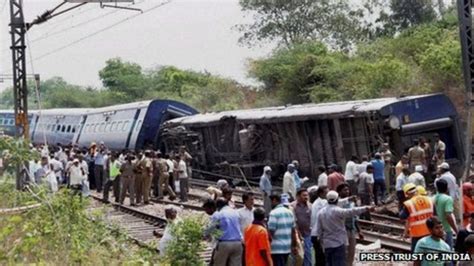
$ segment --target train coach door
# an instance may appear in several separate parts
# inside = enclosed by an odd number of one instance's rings
[[[79,143],[79,139],[80,139],[83,128],[87,119],[87,115],[83,115],[81,118],[80,124],[76,127],[74,124],[75,130],[75,132],[72,141],[72,143],[76,144]]]

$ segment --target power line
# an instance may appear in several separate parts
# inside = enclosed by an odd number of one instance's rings
[[[152,11],[171,2],[171,0],[167,1],[159,4],[142,12],[125,18],[113,24],[103,28],[99,30],[85,36],[67,44],[59,47],[54,50],[51,51],[41,55],[35,58],[34,60],[39,60],[43,58],[63,50],[78,43],[94,36],[98,34],[108,30],[126,22],[137,17],[141,15]]]
[[[97,16],[79,23],[73,25],[67,28],[64,28],[60,30],[50,33],[46,33],[39,37],[35,39],[31,40],[31,44],[36,42],[62,33],[75,28],[88,24],[97,20],[99,20],[106,17],[119,11],[118,9],[114,9],[114,10],[105,14],[101,14]],[[144,0],[143,0],[139,2],[138,3],[129,5],[129,6],[134,5],[138,5],[144,2]]]

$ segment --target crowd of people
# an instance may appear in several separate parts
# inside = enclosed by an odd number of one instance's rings
[[[116,203],[124,204],[128,196],[130,206],[136,206],[140,204],[149,204],[151,195],[160,199],[167,195],[170,200],[174,201],[179,193],[181,203],[188,201],[188,179],[191,170],[190,163],[192,159],[185,146],[181,146],[178,151],[167,154],[162,154],[158,151],[149,150],[141,151],[129,151],[115,152],[108,149],[103,141],[98,144],[92,143],[88,149],[80,149],[72,145],[66,146],[58,145],[54,147],[43,145],[31,148],[40,153],[40,160],[29,161],[28,182],[39,184],[45,183],[54,193],[61,187],[68,187],[78,195],[88,195],[91,189],[103,194],[104,201],[109,202],[109,194],[111,190]]]
[[[250,192],[242,194],[243,207],[237,209],[232,197],[232,189],[225,180],[218,181],[217,188],[207,189],[213,196],[203,204],[204,211],[211,217],[204,237],[212,242],[214,247],[212,265],[273,265],[277,266],[296,265],[312,265],[347,266],[354,264],[356,238],[365,238],[357,223],[359,218],[371,220],[370,214],[377,205],[384,204],[392,187],[399,202],[398,210],[400,219],[405,221],[405,237],[411,237],[411,251],[420,253],[435,252],[474,252],[474,215],[473,186],[470,182],[462,184],[463,198],[455,177],[450,171],[450,166],[445,160],[446,145],[435,134],[434,145],[422,138],[414,141],[414,145],[394,164],[388,145],[383,145],[379,151],[369,156],[352,156],[343,169],[340,165],[319,166],[317,178],[300,177],[300,163],[295,160],[288,164],[282,180],[282,192],[275,192],[271,166],[264,166],[259,186],[263,199],[263,208],[255,208],[255,195]],[[109,151],[103,142],[98,145],[92,143],[88,149],[79,149],[74,146],[49,148],[45,146],[35,148],[41,153],[41,160],[29,162],[30,182],[48,183],[54,192],[62,185],[67,186],[80,195],[86,194],[90,188],[102,193],[105,201],[109,201],[109,193],[112,189],[115,202],[123,204],[128,194],[130,205],[149,204],[151,195],[161,199],[166,195],[173,201],[179,192],[181,202],[187,201],[188,183],[191,156],[184,147],[170,154],[162,154],[158,151],[146,150],[142,152],[123,151],[119,153]],[[165,215],[171,224],[179,220],[176,207],[166,207]],[[165,253],[167,243],[172,237],[168,226],[160,242],[160,251]],[[415,264],[428,265],[443,265],[424,261]],[[435,189],[431,194],[428,186],[433,184]],[[461,200],[463,205],[461,214]]]

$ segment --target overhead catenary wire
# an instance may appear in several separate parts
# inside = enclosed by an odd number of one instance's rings
[[[121,10],[117,9],[114,9],[114,10],[105,14],[101,14],[97,16],[92,18],[75,24],[69,27],[58,30],[54,32],[44,34],[39,37],[32,40],[31,39],[31,43],[35,43],[35,42],[43,40],[68,31],[88,24],[106,17],[119,11]],[[134,4],[130,4],[129,6],[133,5],[137,5],[142,3],[145,1],[143,0],[139,2]]]
[[[106,27],[100,29],[92,33],[80,38],[65,45],[59,47],[49,52],[43,54],[33,59],[35,60],[39,60],[46,57],[56,53],[72,46],[83,41],[92,37],[115,27],[122,24],[143,14],[148,13],[157,9],[167,4],[171,3],[171,0],[168,0],[168,1],[158,4],[146,10],[141,13],[138,13],[120,20],[117,22]]]

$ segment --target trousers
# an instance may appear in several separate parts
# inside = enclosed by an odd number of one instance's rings
[[[346,250],[347,255],[346,262],[347,266],[352,266],[354,261],[355,254],[356,238],[356,232],[352,230],[347,230],[348,241],[347,252]]]
[[[104,166],[102,165],[96,165],[98,164],[94,165],[94,169],[95,183],[97,192],[101,192],[103,188],[104,182],[104,174],[105,176]]]
[[[152,176],[148,174],[143,174],[142,179],[142,190],[144,203],[149,203],[150,198],[150,194],[151,186]]]
[[[123,204],[127,193],[128,192],[130,199],[130,205],[135,204],[135,177],[133,176],[122,176],[121,179],[122,188],[120,198],[120,204]]]
[[[161,174],[159,177],[158,191],[158,195],[159,197],[163,197],[163,188],[166,190],[170,198],[175,198],[176,196],[174,192],[169,185],[169,175],[167,174]]]
[[[179,179],[180,189],[180,195],[181,201],[187,201],[188,199],[188,192],[187,190],[188,178],[181,178]]]
[[[323,249],[317,237],[316,236],[312,236],[313,250],[314,248],[316,261],[315,265],[318,266],[325,266],[325,254]]]
[[[143,193],[143,183],[142,174],[136,174],[134,179],[135,183],[135,199],[137,204],[138,204],[142,201]]]
[[[103,197],[105,201],[108,201],[110,187],[112,187],[113,191],[114,199],[115,197],[115,202],[119,202],[120,196],[120,176],[117,176],[114,180],[110,180],[110,178],[108,178],[104,185]]]
[[[325,256],[326,262],[326,266],[346,266],[346,252],[345,247],[346,246],[342,245],[341,246],[333,248],[325,248],[325,252],[326,258]]]
[[[215,249],[213,259],[214,265],[233,266],[240,266],[242,262],[242,255],[243,249],[241,241],[231,241],[227,242],[223,241],[218,243]]]

